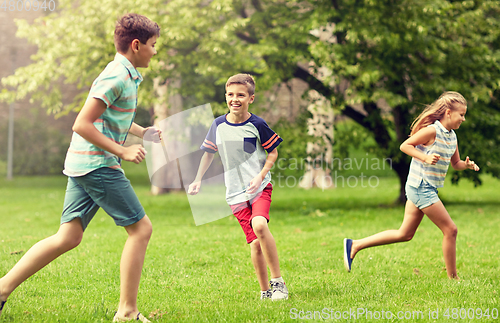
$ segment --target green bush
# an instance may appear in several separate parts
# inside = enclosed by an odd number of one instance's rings
[[[283,140],[283,142],[278,148],[278,159],[273,168],[272,169],[272,174],[280,174],[284,176],[293,176],[298,178],[304,174],[307,155],[307,142],[311,137],[307,135],[307,115],[305,114],[299,117],[297,121],[293,124],[286,121],[280,121],[271,127]]]
[[[60,174],[63,169],[64,161],[70,138],[66,135],[61,134],[58,130],[49,127],[33,117],[32,119],[17,119],[14,123],[14,140],[13,171],[14,175],[41,175]],[[0,141],[4,146],[0,151],[0,158],[3,162],[7,162],[8,121],[0,122]]]

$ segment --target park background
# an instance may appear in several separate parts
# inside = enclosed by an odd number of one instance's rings
[[[474,309],[474,316],[498,309],[499,222],[498,193],[500,51],[500,5],[495,1],[250,1],[55,1],[54,11],[0,10],[1,46],[0,167],[1,182],[0,275],[6,273],[33,243],[57,231],[64,193],[65,177],[60,174],[74,119],[93,80],[113,57],[112,31],[117,17],[126,12],[143,13],[163,27],[150,68],[140,70],[146,80],[140,85],[137,123],[147,126],[189,108],[210,102],[215,116],[224,113],[224,83],[229,75],[244,71],[256,76],[258,97],[251,110],[264,117],[285,140],[279,151],[282,166],[273,168],[273,177],[286,179],[274,191],[270,227],[277,240],[283,273],[291,292],[290,301],[283,303],[258,303],[258,287],[241,230],[232,216],[203,226],[195,226],[184,191],[151,186],[145,165],[123,165],[153,223],[155,232],[148,251],[139,300],[144,313],[162,321],[292,321],[292,309],[308,311],[365,309],[373,311],[423,311],[430,322],[429,311],[441,308],[440,322],[446,309],[452,320],[452,308]],[[403,213],[403,185],[410,162],[399,150],[400,143],[407,137],[412,119],[445,90],[459,91],[469,100],[467,120],[457,132],[462,158],[468,155],[480,165],[481,173],[450,171],[445,186],[439,193],[458,227],[457,264],[462,282],[447,281],[441,251],[441,232],[425,219],[411,243],[367,250],[356,258],[353,273],[343,272],[341,239],[361,237],[399,226]],[[38,273],[12,295],[0,320],[20,322],[95,322],[111,320],[118,300],[118,261],[125,237],[101,211],[88,229],[82,245]],[[324,176],[353,179],[335,187],[325,186]],[[377,185],[361,185],[362,176],[377,178]],[[13,120],[13,131],[9,141],[9,120]],[[9,149],[13,157],[9,170]]]

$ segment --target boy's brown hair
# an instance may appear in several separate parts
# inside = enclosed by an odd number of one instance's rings
[[[227,80],[226,85],[226,90],[229,85],[234,84],[241,84],[246,85],[248,92],[250,96],[254,95],[255,91],[255,83],[254,79],[251,75],[247,74],[237,74],[232,76]]]
[[[146,44],[149,39],[154,36],[160,37],[160,28],[157,23],[154,22],[145,16],[133,13],[128,13],[121,17],[116,23],[114,35],[114,42],[116,50],[121,53],[126,53],[131,43],[134,39],[138,39],[142,44]]]

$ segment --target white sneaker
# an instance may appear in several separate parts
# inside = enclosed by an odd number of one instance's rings
[[[271,283],[272,293],[272,298],[271,298],[273,301],[278,300],[284,300],[288,299],[288,290],[284,282],[272,282],[271,280],[270,285]]]
[[[139,321],[145,323],[150,323],[152,322],[145,317],[139,312],[136,317],[135,319],[131,318],[123,317],[118,316],[118,313],[116,313],[114,317],[112,322],[120,322],[135,321]]]
[[[272,289],[268,289],[267,291],[261,291],[261,298],[260,298],[261,300],[272,299]]]

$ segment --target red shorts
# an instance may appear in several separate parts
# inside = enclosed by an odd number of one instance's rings
[[[230,205],[233,213],[238,220],[244,232],[246,237],[247,243],[251,243],[253,241],[257,238],[252,228],[251,223],[252,219],[257,216],[262,216],[267,219],[267,222],[269,222],[269,213],[271,201],[272,188],[272,184],[270,182],[263,191],[255,198],[251,201],[244,202],[239,204]]]

